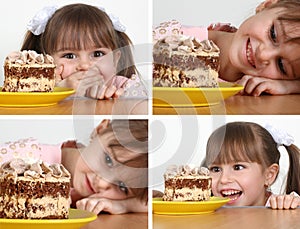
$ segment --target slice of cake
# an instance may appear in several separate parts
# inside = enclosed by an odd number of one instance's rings
[[[163,198],[164,201],[200,201],[209,200],[211,195],[211,184],[212,180],[209,174],[209,170],[204,167],[195,167],[188,165],[183,166],[179,166],[173,165],[168,168],[164,175],[165,183],[165,188]]]
[[[192,37],[181,35],[176,35],[168,36],[155,42],[153,49],[153,86],[160,87],[186,87],[190,88],[201,87],[218,87],[219,55],[219,48],[210,40],[206,40],[200,41]]]
[[[30,164],[21,159],[13,159],[13,160],[3,163],[0,168],[0,218],[23,219],[64,219],[68,218],[70,201],[70,173],[60,164],[56,164],[48,165],[43,162],[37,162]]]
[[[5,77],[3,86],[2,91],[9,92],[52,92],[55,85],[55,72],[54,74],[55,67],[52,56],[47,55],[39,54],[34,51],[30,50],[23,50],[25,51],[13,52],[6,57],[4,65],[4,75]]]

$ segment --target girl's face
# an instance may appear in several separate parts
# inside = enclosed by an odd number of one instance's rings
[[[54,61],[57,66],[57,68],[60,73],[62,80],[77,72],[83,72],[88,70],[91,66],[96,65],[100,73],[103,77],[105,81],[107,81],[116,74],[116,69],[119,57],[118,52],[113,53],[111,49],[107,48],[95,48],[91,47],[91,48],[85,50],[63,49],[56,52],[52,54]]]
[[[136,188],[141,187],[139,182],[142,180],[141,175],[138,170],[127,166],[120,163],[115,160],[112,155],[113,151],[117,151],[117,149],[112,149],[109,145],[107,136],[101,136],[97,135],[91,142],[82,152],[76,165],[76,169],[73,175],[73,186],[77,192],[83,197],[85,197],[96,194],[99,198],[118,199],[125,199],[134,196],[130,187]]]
[[[293,61],[299,57],[299,45],[292,42],[286,44],[284,43],[285,39],[282,34],[283,28],[278,20],[276,20],[277,17],[282,8],[275,8],[271,9],[266,9],[244,21],[234,36],[232,44],[229,53],[229,58],[232,64],[241,72],[246,75],[259,76],[274,79],[294,79],[300,76],[300,70]],[[292,34],[292,37],[300,33],[300,30],[294,30],[295,34]],[[285,30],[289,32],[288,25],[285,25]]]
[[[266,197],[265,199],[266,192],[265,188],[266,176],[266,172],[263,172],[262,166],[256,163],[242,162],[237,163],[221,164],[213,164],[209,167],[212,180],[212,191],[214,196],[230,198],[228,205],[235,206],[261,206],[265,205]]]

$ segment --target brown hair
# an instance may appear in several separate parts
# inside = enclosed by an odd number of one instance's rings
[[[125,76],[129,78],[133,74],[137,74],[137,70],[134,63],[132,51],[131,52],[132,43],[129,37],[123,32],[116,31],[113,26],[112,22],[109,17],[105,12],[94,6],[83,4],[70,4],[58,9],[49,20],[43,33],[37,36],[29,31],[26,34],[21,50],[34,50],[40,53],[46,53],[51,55],[60,48],[70,48],[78,50],[84,49],[88,47],[104,47],[121,51],[121,56],[119,61],[117,70],[118,74]]]
[[[248,122],[232,122],[220,127],[213,132],[209,138],[206,150],[205,166],[209,167],[213,163],[219,164],[244,161],[251,162],[255,162],[261,165],[265,169],[274,163],[279,165],[280,153],[277,144],[269,132],[264,128],[256,123]],[[284,146],[289,154],[290,164],[288,175],[286,190],[286,194],[292,191],[300,192],[300,150],[294,145],[290,146]]]
[[[139,188],[131,188],[131,189],[135,196],[142,200],[147,201],[148,197],[148,120],[131,120],[115,120],[111,121],[107,127],[99,131],[99,135],[109,134],[109,147],[113,149],[115,148],[119,150],[112,150],[114,159],[121,164],[133,168],[142,168],[139,170],[142,183],[147,184],[143,187]]]

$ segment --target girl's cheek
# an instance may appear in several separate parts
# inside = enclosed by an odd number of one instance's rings
[[[63,79],[67,78],[71,75],[76,72],[76,68],[69,64],[63,64],[63,69],[61,75],[61,76]]]

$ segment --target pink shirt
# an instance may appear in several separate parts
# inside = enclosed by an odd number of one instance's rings
[[[40,144],[36,139],[32,138],[26,139],[21,139],[17,141],[9,142],[0,145],[0,164],[6,161],[16,158],[20,158],[25,159],[31,161],[42,160],[50,164],[55,163],[61,163],[61,144],[54,145],[44,144]]]

